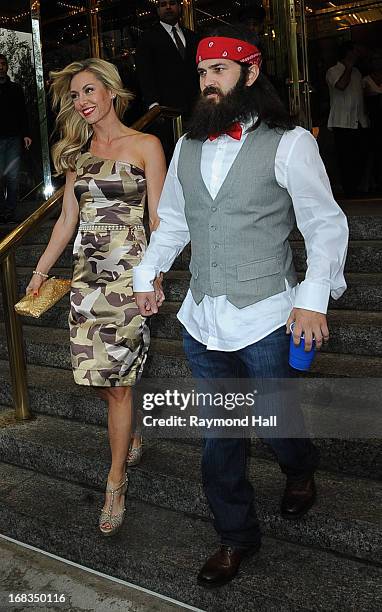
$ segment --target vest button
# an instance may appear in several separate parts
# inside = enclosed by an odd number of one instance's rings
[[[212,267],[217,267],[217,263],[216,262],[212,262],[211,266],[212,264]]]
[[[217,229],[216,226],[211,226],[211,230],[215,231]]]
[[[212,212],[216,212],[217,210],[217,206],[216,208],[215,206],[211,208]]]

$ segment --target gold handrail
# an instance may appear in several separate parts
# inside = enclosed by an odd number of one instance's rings
[[[64,192],[64,187],[61,187],[35,211],[5,237],[0,243],[0,262],[1,264],[10,251],[17,247],[24,237],[30,233],[32,229],[37,228],[55,208],[61,200]]]
[[[21,202],[25,200],[35,191],[44,185],[44,179],[37,184],[28,192],[22,196],[19,200]]]
[[[7,338],[8,354],[12,386],[12,393],[16,420],[26,420],[31,418],[27,385],[26,362],[24,350],[21,319],[14,309],[14,305],[18,299],[15,255],[14,251],[22,240],[45,221],[47,217],[55,211],[62,199],[65,187],[61,187],[46,201],[0,242],[0,276],[2,288],[4,318]],[[173,120],[174,139],[178,139],[182,134],[182,121],[180,111],[167,107],[155,106],[133,124],[132,128],[140,131],[152,124],[157,118],[162,116]]]

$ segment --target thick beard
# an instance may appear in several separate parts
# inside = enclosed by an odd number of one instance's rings
[[[255,117],[256,111],[249,87],[246,86],[246,75],[242,74],[236,84],[226,95],[220,96],[220,101],[216,102],[205,97],[201,94],[194,108],[192,115],[187,124],[188,131],[187,138],[205,141],[209,135],[225,132],[235,121],[245,122]]]

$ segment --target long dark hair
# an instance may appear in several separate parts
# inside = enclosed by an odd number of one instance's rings
[[[278,128],[282,130],[290,130],[294,129],[296,125],[292,117],[281,101],[274,87],[266,76],[260,72],[260,73],[254,84],[247,88],[247,101],[249,96],[252,103],[252,107],[257,116],[257,120],[255,124],[251,129],[256,129],[262,121],[270,128]],[[216,37],[214,36],[237,38],[256,45],[258,37],[233,26],[221,25],[202,33],[205,36]],[[238,63],[241,67],[242,75],[246,76],[249,70],[249,64]]]

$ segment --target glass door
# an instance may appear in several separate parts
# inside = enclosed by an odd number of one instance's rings
[[[288,102],[291,112],[296,118],[297,123],[310,130],[312,126],[310,103],[311,88],[309,83],[308,44],[305,11],[306,13],[305,0],[274,0],[267,6],[268,14],[266,37],[267,35],[267,50],[269,61],[270,77],[284,100]]]

